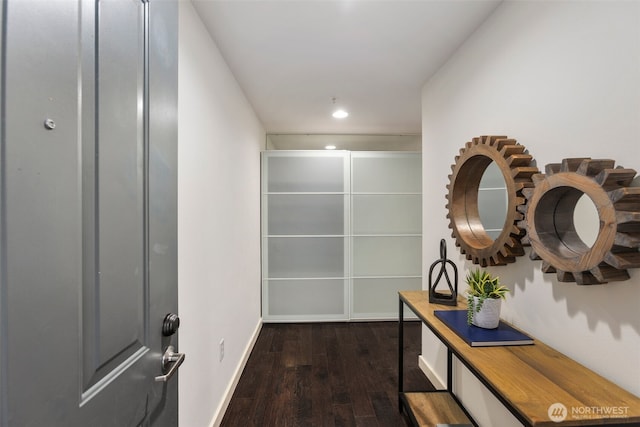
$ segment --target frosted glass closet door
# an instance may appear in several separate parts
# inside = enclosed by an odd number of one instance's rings
[[[421,194],[402,195],[386,194],[363,195],[352,195],[353,235],[382,234],[421,234],[422,219],[421,210]]]
[[[386,277],[405,276],[421,276],[421,238],[417,236],[353,236],[353,277],[361,277],[382,276]]]
[[[268,221],[267,225],[270,235],[345,235],[344,217],[345,205],[345,198],[343,194],[320,195],[309,194],[270,194],[267,200]]]
[[[359,152],[352,154],[352,194],[351,198],[352,218],[351,260],[352,264],[351,294],[351,318],[356,319],[388,319],[397,318],[397,291],[402,290],[421,289],[421,236],[422,232],[421,169],[421,158],[420,153]]]
[[[271,321],[348,320],[348,279],[349,245],[348,236],[349,198],[349,171],[348,154],[344,152],[296,152],[279,151],[263,153],[263,319]]]
[[[421,194],[421,153],[366,152],[353,152],[352,157],[352,190],[353,194],[362,193],[395,194],[400,193]]]
[[[290,152],[282,151],[265,153],[266,157],[267,189],[268,193],[287,192],[295,192],[312,193],[325,192],[344,193],[346,189],[345,174],[345,154],[339,152],[337,156],[327,154],[323,152]]]

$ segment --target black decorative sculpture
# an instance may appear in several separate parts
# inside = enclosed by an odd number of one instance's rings
[[[457,302],[458,276],[457,266],[451,261],[447,259],[447,254],[446,243],[444,239],[441,239],[440,244],[440,259],[434,262],[429,269],[429,302],[445,305],[456,306]],[[438,292],[436,289],[440,280],[444,274],[450,292],[446,293]],[[453,268],[454,278],[454,284],[452,285],[447,269],[447,263]],[[438,264],[442,265],[435,281],[433,283],[433,270]]]

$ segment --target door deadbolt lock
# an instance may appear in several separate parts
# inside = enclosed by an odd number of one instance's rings
[[[180,325],[180,321],[179,316],[173,313],[168,313],[165,317],[163,321],[162,330],[162,336],[170,336],[176,333]]]

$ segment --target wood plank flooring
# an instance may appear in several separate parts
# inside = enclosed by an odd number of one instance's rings
[[[358,426],[367,427],[406,426],[410,423],[398,410],[397,346],[398,332],[397,322],[264,324],[222,422],[222,427],[239,427]],[[420,322],[405,322],[405,390],[433,390],[432,386],[417,366],[417,357],[421,350]]]

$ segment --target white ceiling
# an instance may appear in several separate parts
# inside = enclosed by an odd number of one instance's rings
[[[421,130],[421,88],[428,79],[496,8],[501,0],[341,0],[337,1],[317,0],[225,0],[193,0],[194,5],[268,133],[397,134],[419,134]],[[342,121],[331,117],[333,97],[337,98],[336,103],[349,111],[350,116]]]

